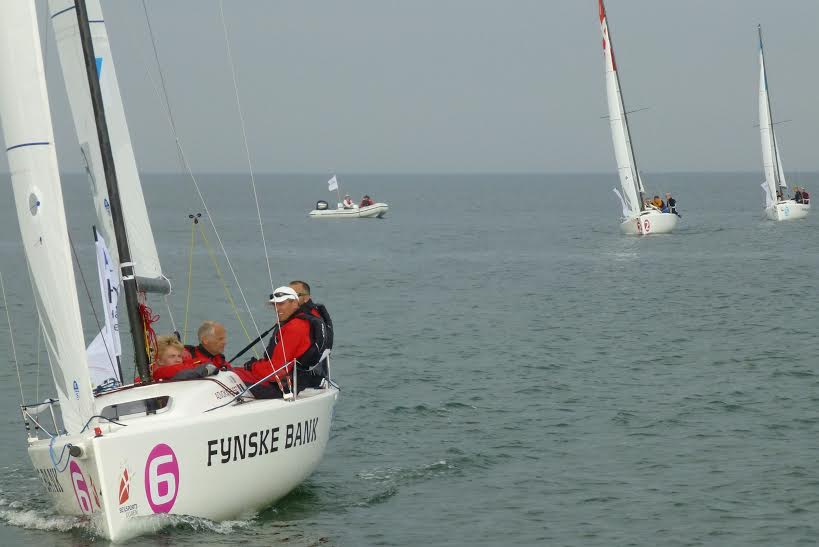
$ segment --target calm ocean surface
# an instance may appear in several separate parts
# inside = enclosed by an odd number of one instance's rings
[[[163,531],[131,541],[130,545],[344,545],[786,546],[819,544],[819,395],[817,319],[819,252],[819,211],[803,221],[775,223],[762,220],[760,174],[646,175],[651,191],[673,191],[684,218],[673,235],[638,238],[619,235],[615,175],[342,176],[342,188],[358,199],[365,191],[392,208],[386,220],[337,221],[308,219],[315,200],[335,197],[326,190],[326,176],[261,176],[258,181],[275,285],[299,278],[311,282],[315,299],[327,305],[336,325],[334,375],[342,387],[329,447],[316,473],[291,495],[251,520],[219,524],[175,517]],[[0,315],[0,416],[0,545],[103,545],[80,520],[56,515],[30,466],[18,407],[20,397],[4,313]],[[266,327],[272,314],[262,303],[270,285],[247,176],[210,176],[199,179],[256,320]],[[48,365],[43,363],[37,391],[35,320],[9,185],[5,183],[0,201],[0,260],[28,401],[51,395]],[[144,182],[164,268],[176,285],[172,311],[180,330],[184,322],[191,212],[201,211],[186,177],[153,175]],[[204,246],[196,246],[188,333],[204,318],[223,320],[229,329],[229,355],[244,346],[243,336]],[[66,180],[69,223],[95,299],[97,295],[87,182],[76,175]],[[819,193],[816,175],[802,175],[791,180]],[[88,303],[80,290],[88,341],[93,330]],[[163,330],[170,331],[166,307],[156,302]]]

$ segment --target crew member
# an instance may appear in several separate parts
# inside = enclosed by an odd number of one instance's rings
[[[314,316],[322,320],[326,326],[327,332],[325,344],[325,349],[332,349],[333,345],[333,322],[324,304],[312,302],[310,285],[307,282],[299,280],[294,280],[289,283],[289,287],[295,290],[297,295],[301,310]]]
[[[218,368],[226,367],[230,369],[230,364],[226,360],[224,353],[227,339],[226,330],[222,324],[215,321],[206,320],[202,323],[197,332],[199,341],[199,345],[195,346],[189,345],[185,346],[185,350],[190,354],[190,360],[196,365],[207,363],[212,363]]]
[[[274,329],[264,358],[249,361],[242,369],[238,368],[233,369],[248,386],[260,381],[265,380],[250,390],[256,398],[282,398],[285,392],[290,392],[290,378],[295,367],[297,374],[297,382],[299,390],[309,387],[318,387],[322,380],[321,376],[312,373],[308,370],[318,364],[324,349],[323,335],[325,331],[323,321],[300,310],[299,299],[295,290],[288,286],[283,286],[275,289],[268,302],[274,305],[278,321]]]
[[[157,349],[152,374],[154,380],[178,380],[200,378],[211,375],[216,374],[218,370],[216,366],[210,363],[196,363],[184,358],[185,346],[173,335],[166,335],[157,337]]]

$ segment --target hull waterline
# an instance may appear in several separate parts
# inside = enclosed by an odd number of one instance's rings
[[[620,226],[621,232],[625,235],[642,235],[665,234],[671,233],[677,225],[679,218],[676,214],[650,210],[652,211],[644,211],[637,217],[628,218],[622,222]]]
[[[376,203],[372,205],[360,208],[356,207],[349,209],[330,209],[320,210],[316,209],[310,212],[309,216],[313,218],[384,218],[389,209],[387,203]]]
[[[775,204],[765,209],[766,218],[775,221],[794,220],[806,218],[810,210],[810,204],[806,204],[798,203],[793,200],[786,200]]]
[[[97,533],[113,541],[121,541],[161,526],[164,522],[155,515],[187,515],[219,521],[247,516],[284,497],[310,475],[320,462],[328,441],[334,406],[338,396],[335,388],[302,391],[296,401],[258,400],[216,408],[233,397],[228,390],[231,373],[220,373],[221,383],[202,380],[150,385],[123,392],[105,402],[105,396],[99,398],[110,412],[111,405],[128,408],[122,397],[132,400],[169,396],[167,406],[151,414],[140,413],[116,419],[121,425],[106,423],[82,434],[30,441],[28,451],[37,473],[60,513],[88,517]]]

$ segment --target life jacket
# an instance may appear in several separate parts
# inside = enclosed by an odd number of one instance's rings
[[[306,320],[310,323],[310,348],[303,354],[297,358],[297,368],[301,370],[322,378],[327,376],[327,355],[324,351],[329,349],[327,346],[327,334],[328,330],[324,320],[313,315],[300,311],[296,313],[296,317]]]
[[[226,361],[225,356],[221,354],[213,355],[211,354],[200,345],[196,346],[186,345],[185,349],[190,355],[191,366],[196,366],[207,363],[211,363],[220,368],[224,366],[230,368],[230,363]]]
[[[283,325],[296,318],[307,321],[309,325],[310,346],[305,352],[295,358],[297,364],[296,369],[299,376],[299,385],[306,387],[317,387],[320,383],[322,378],[328,377],[329,373],[327,364],[328,350],[326,346],[327,334],[327,329],[323,320],[311,313],[307,313],[300,307]],[[266,353],[271,357],[274,353],[275,347],[280,343],[279,326],[274,327]],[[246,368],[255,361],[244,364]]]
[[[321,319],[325,325],[325,349],[332,349],[333,345],[333,323],[328,311],[323,304],[313,302],[311,299],[302,305],[302,310],[312,315]]]

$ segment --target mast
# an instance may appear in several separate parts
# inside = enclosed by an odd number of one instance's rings
[[[150,379],[147,351],[139,308],[137,284],[126,233],[110,140],[106,123],[104,108],[86,7],[84,0],[75,0],[79,29],[100,147],[117,247],[119,252],[120,265],[128,318],[131,328],[131,333],[134,349],[134,357],[138,373],[143,380]]]
[[[760,55],[762,62],[762,71],[764,83],[767,112],[769,124],[769,134],[770,148],[772,152],[773,170],[774,182],[777,189],[783,186],[780,176],[779,153],[778,153],[774,130],[772,113],[770,103],[770,93],[768,87],[766,66],[764,60],[764,52],[761,28],[761,25],[758,25],[758,30],[760,50]],[[778,201],[776,194],[774,197]],[[784,193],[782,196],[784,200]]]

